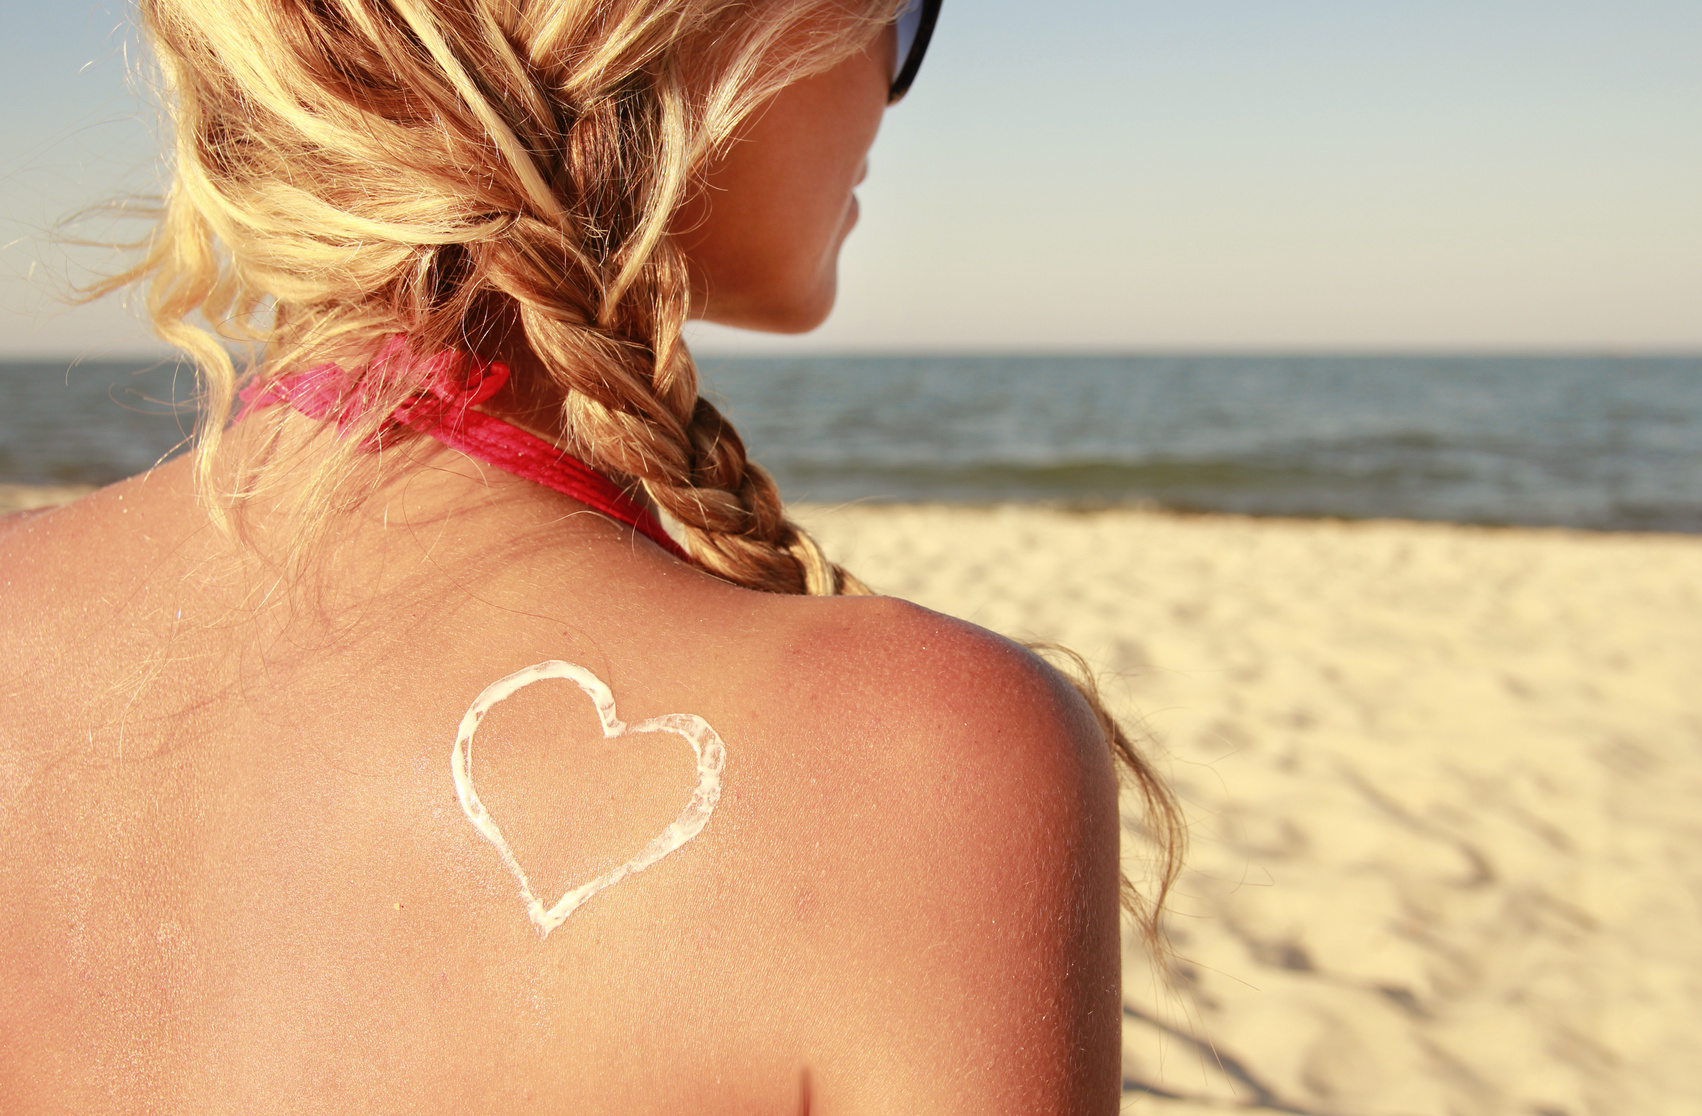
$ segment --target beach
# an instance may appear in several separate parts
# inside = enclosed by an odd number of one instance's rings
[[[21,511],[49,507],[68,502],[94,490],[92,485],[41,485],[0,483],[0,515]]]
[[[1135,949],[1125,959],[1125,1110],[1177,1116],[1229,1112],[1426,1116],[1702,1113],[1702,753],[1702,537],[1104,511],[1081,513],[1032,507],[851,506],[804,509],[803,518],[834,555],[875,587],[1016,637],[1065,642],[1097,664],[1115,711],[1151,734],[1156,759],[1184,798],[1193,844],[1167,920],[1177,957],[1166,976]],[[1125,860],[1139,879],[1140,845],[1131,838]]]
[[[1178,1116],[1228,1112],[1411,1116],[1660,1116],[1702,1112],[1702,790],[1702,536],[1469,527],[1399,521],[1347,522],[1040,506],[860,505],[794,509],[831,553],[874,587],[1018,638],[1063,642],[1095,663],[1112,708],[1147,736],[1152,756],[1183,797],[1190,825],[1189,864],[1171,899],[1167,924],[1176,957],[1161,965],[1132,944],[1125,955],[1124,1110]],[[2,486],[0,511],[67,498],[80,490]],[[1124,862],[1138,881],[1146,870],[1132,812]]]

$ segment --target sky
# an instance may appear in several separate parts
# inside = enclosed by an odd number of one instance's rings
[[[1697,0],[1291,0],[1029,0],[948,0],[924,69],[909,98],[888,113],[860,198],[863,216],[842,257],[840,305],[820,331],[791,339],[697,327],[700,350],[786,353],[864,351],[1702,351],[1702,15]],[[118,300],[68,311],[55,302],[55,287],[112,261],[51,233],[62,216],[122,192],[157,188],[157,121],[127,90],[135,43],[121,0],[0,1],[0,355],[117,356],[149,350],[146,327]]]

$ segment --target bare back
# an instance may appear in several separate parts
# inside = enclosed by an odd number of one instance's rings
[[[1062,682],[1023,651],[975,629],[890,599],[804,599],[748,592],[698,573],[568,500],[441,453],[354,517],[309,578],[280,580],[211,528],[181,461],[53,512],[0,524],[0,802],[6,842],[0,881],[0,1107],[10,1111],[509,1111],[639,1112],[1112,1111],[1118,1027],[1115,779],[1090,719]],[[599,892],[542,938],[496,848],[472,826],[451,777],[451,751],[468,705],[495,679],[548,659],[576,663],[606,684],[626,725],[671,713],[700,716],[726,744],[719,799],[700,834],[639,873]],[[629,859],[680,814],[700,776],[688,742],[668,732],[611,736],[578,686],[554,679],[515,692],[480,722],[470,773],[543,904]]]

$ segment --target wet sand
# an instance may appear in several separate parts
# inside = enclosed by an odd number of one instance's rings
[[[1123,717],[1146,724],[1188,809],[1194,845],[1168,921],[1179,958],[1168,984],[1133,950],[1125,962],[1125,1110],[1176,1116],[1226,1112],[1566,1116],[1702,1113],[1702,538],[1375,522],[1283,521],[1152,513],[868,506],[805,510],[806,520],[835,556],[875,586],[1014,636],[1064,641],[1110,672],[1106,693]]]

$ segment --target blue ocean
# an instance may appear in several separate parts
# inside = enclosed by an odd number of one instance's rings
[[[1607,530],[1702,532],[1702,356],[878,356],[790,358],[701,357],[706,393],[730,414],[755,457],[773,473],[789,499],[827,501],[1047,502],[1084,507],[1143,505],[1189,511],[1320,517],[1394,517],[1485,524],[1559,525]],[[147,467],[181,446],[192,423],[188,370],[166,363],[0,363],[0,483],[104,483]]]

